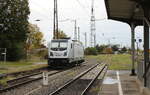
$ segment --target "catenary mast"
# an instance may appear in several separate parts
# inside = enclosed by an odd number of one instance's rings
[[[91,19],[90,23],[91,25],[90,38],[90,46],[92,47],[96,46],[96,34],[95,29],[96,31],[95,23],[95,19],[94,6],[94,0],[92,0],[91,13]]]

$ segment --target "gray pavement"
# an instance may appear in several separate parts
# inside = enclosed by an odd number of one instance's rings
[[[136,82],[136,77],[130,76],[130,71],[108,71],[105,78],[103,82],[103,85],[101,90],[99,94],[100,95],[143,95],[141,94],[140,94],[140,90],[137,83]]]

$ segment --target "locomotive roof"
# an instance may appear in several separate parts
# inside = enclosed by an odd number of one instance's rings
[[[72,39],[53,39],[52,42],[59,42],[57,41],[62,42],[67,42],[67,41]],[[78,42],[78,43],[82,44],[82,42],[77,40],[71,40],[74,42]]]
[[[68,41],[70,39],[53,39],[52,42],[54,42],[57,41],[55,42],[60,41]]]

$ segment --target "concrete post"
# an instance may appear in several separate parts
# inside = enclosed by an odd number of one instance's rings
[[[46,86],[48,85],[48,72],[47,71],[43,71],[43,85]]]

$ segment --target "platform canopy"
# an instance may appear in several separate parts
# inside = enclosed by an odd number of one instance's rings
[[[107,11],[108,19],[111,19],[120,21],[128,23],[131,27],[131,37],[132,55],[132,66],[131,75],[136,75],[135,72],[135,64],[134,66],[135,60],[135,31],[134,33],[135,26],[142,25],[144,26],[144,66],[143,64],[144,70],[144,86],[147,86],[148,82],[146,81],[150,81],[148,79],[147,73],[148,74],[150,70],[149,55],[150,55],[148,51],[149,51],[149,38],[150,16],[150,0],[105,0],[106,9]],[[141,74],[141,75],[143,79],[143,74]]]
[[[106,7],[108,18],[109,19],[111,19],[125,22],[130,24],[131,22],[135,22],[136,25],[142,25],[144,16],[144,8],[147,9],[150,7],[150,0],[105,0]]]

